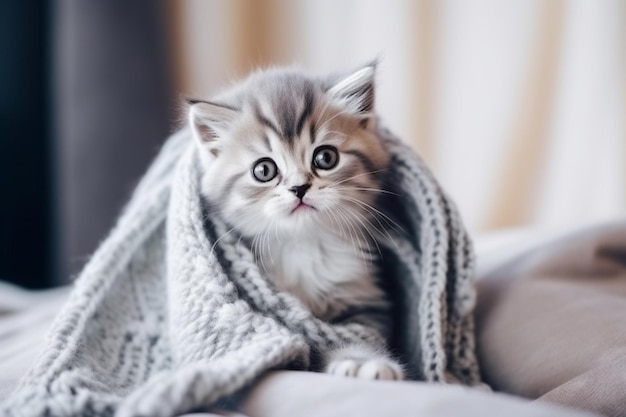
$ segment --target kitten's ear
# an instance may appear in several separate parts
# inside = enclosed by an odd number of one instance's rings
[[[328,89],[328,93],[331,97],[358,114],[367,117],[373,115],[374,105],[374,94],[375,64],[371,64],[341,79]]]
[[[219,139],[226,131],[231,122],[236,118],[239,112],[237,109],[221,104],[205,101],[188,99],[189,109],[189,121],[193,135],[197,142],[204,148],[208,149],[214,156],[218,155],[220,147]]]

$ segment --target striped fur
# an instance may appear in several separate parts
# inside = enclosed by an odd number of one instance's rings
[[[212,101],[190,101],[189,119],[204,162],[203,192],[213,209],[218,210],[235,232],[250,242],[261,267],[278,288],[292,293],[317,316],[330,321],[353,308],[387,309],[386,297],[377,284],[374,265],[378,255],[377,240],[386,233],[375,202],[382,192],[382,181],[389,162],[389,156],[376,134],[376,119],[373,112],[374,96],[374,66],[368,66],[344,77],[312,78],[294,70],[270,70],[254,74],[231,90]],[[376,358],[378,365],[367,365],[350,356],[351,347],[329,360],[329,371],[357,375],[362,364],[366,377],[401,378],[401,368],[377,352],[360,345],[354,352],[358,358]],[[321,169],[314,164],[315,154],[323,147],[337,149],[339,158],[337,165],[329,169]],[[278,174],[266,183],[257,180],[253,171],[256,162],[262,159],[274,161]],[[307,191],[302,197],[295,194],[295,186]]]

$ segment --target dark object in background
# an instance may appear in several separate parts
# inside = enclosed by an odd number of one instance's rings
[[[49,8],[47,2],[37,2],[18,0],[2,0],[0,4],[0,280],[10,280],[31,288],[40,288],[50,285],[52,233],[51,169],[49,115],[49,90],[50,86],[48,58]]]
[[[8,280],[27,287],[40,288],[64,283],[79,270],[112,226],[135,184],[170,131],[171,82],[166,51],[165,2],[149,0],[58,0],[54,2],[30,2],[12,0],[0,2],[0,58],[1,118],[0,185],[0,280]]]
[[[143,0],[58,0],[54,2],[55,74],[54,107],[56,111],[56,165],[58,169],[57,204],[59,216],[60,251],[55,255],[60,261],[57,270],[61,281],[67,281],[69,275],[78,272],[90,254],[109,231],[137,181],[169,133],[172,120],[170,113],[170,81],[166,48],[165,1]]]

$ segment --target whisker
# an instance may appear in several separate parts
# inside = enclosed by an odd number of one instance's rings
[[[334,211],[330,211],[326,214],[330,216],[331,223],[334,222],[336,223],[338,228],[339,228],[339,234],[341,238],[346,239],[348,237],[344,234],[344,230],[343,225],[337,216],[337,215]]]
[[[385,171],[388,169],[386,168],[382,168],[384,169],[373,170],[375,171],[370,171],[358,174],[344,179],[339,181],[333,182],[325,186],[325,188],[332,187],[346,182],[347,181],[360,177],[367,175],[375,174],[381,172]]]
[[[365,210],[374,218],[381,228],[382,229],[374,228],[380,233],[386,233],[387,231],[385,227],[378,216],[378,213],[372,212],[366,204],[356,199],[352,199],[346,196],[342,197],[358,205],[359,207],[360,208]],[[371,226],[375,227],[374,225]],[[384,217],[383,220],[385,220]]]
[[[266,228],[264,232],[265,237],[264,241],[266,246],[266,250],[269,255],[271,265],[274,265],[274,261],[273,256],[271,249],[271,243],[269,234],[270,230],[269,230],[274,223],[270,221],[269,225]]]
[[[352,199],[345,196],[341,198],[351,203],[356,204],[356,207],[354,207],[354,214],[365,218],[375,230],[381,234],[385,232],[386,228],[381,222],[379,218],[372,212],[365,207],[359,205],[361,202],[355,199]],[[357,210],[363,209],[375,219],[381,228],[380,230],[374,225],[370,221],[366,216],[362,216],[362,214]]]
[[[356,243],[356,236],[354,230],[354,229],[349,218],[343,211],[341,206],[338,206],[337,209],[336,214],[342,218],[343,219],[349,233],[351,242],[355,253],[359,253],[360,252],[358,247]]]
[[[322,131],[325,126],[333,120],[338,117],[342,115],[348,114],[352,114],[347,110],[342,110],[331,117],[322,123],[322,125],[316,130],[321,131]]]
[[[257,233],[254,237],[252,243],[252,247],[253,253],[255,253],[258,262],[259,260],[263,271],[267,271],[267,268],[265,266],[264,262],[264,258],[262,250],[263,249],[260,245],[260,240],[262,236],[262,233]]]
[[[380,257],[382,257],[382,253],[380,248],[378,244],[377,238],[374,236],[365,223],[360,219],[362,219],[366,220],[369,225],[374,228],[377,232],[381,233],[367,218],[357,211],[353,212],[357,216],[356,219],[363,226],[363,230],[365,230],[371,238],[371,239],[376,247],[377,250]],[[364,239],[365,239],[365,235],[362,235]]]
[[[328,134],[332,134],[344,137],[347,137],[348,135],[344,133],[338,131],[334,131],[330,130],[326,132]]]
[[[372,216],[380,226],[380,230],[368,220],[366,216],[365,218],[368,222],[374,229],[377,232],[385,236],[387,240],[387,241],[391,242],[398,251],[399,251],[399,247],[398,247],[397,243],[393,237],[389,232],[386,227],[382,224],[378,216],[374,215]],[[382,252],[380,255],[381,255],[382,258]]]
[[[356,203],[369,210],[371,210],[375,213],[381,216],[386,220],[390,222],[395,226],[404,231],[404,229],[397,223],[386,214],[373,206],[364,202],[353,197],[348,196],[344,195],[341,195],[340,198],[347,199]]]
[[[387,215],[381,211],[370,205],[364,202],[349,196],[342,195],[340,198],[350,201],[358,205],[367,210],[376,217],[378,215],[382,217],[393,229],[406,235],[408,235],[405,229]]]
[[[320,119],[326,116],[326,112],[329,108],[332,103],[333,103],[332,100],[327,100],[324,107],[323,108],[318,117]]]
[[[215,249],[216,246],[220,240],[232,232],[237,228],[235,227],[233,227],[228,230],[228,231],[224,233],[219,237],[217,238],[211,247],[211,248],[210,252],[213,253]]]
[[[363,250],[361,246],[356,243],[360,240],[357,235],[357,231],[366,242],[367,240],[363,234],[360,230],[354,223],[351,217],[352,211],[347,211],[343,206],[337,206],[338,212],[343,214],[344,219],[346,219],[346,223],[349,227],[354,233],[354,237],[353,244],[355,252],[360,254],[363,261],[366,262],[370,259],[367,259]]]
[[[339,190],[349,190],[366,191],[377,192],[396,196],[400,197],[400,194],[383,189],[372,188],[362,187],[333,187],[334,189]]]

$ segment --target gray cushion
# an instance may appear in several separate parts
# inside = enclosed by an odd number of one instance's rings
[[[484,379],[495,389],[518,395],[595,411],[611,416],[626,416],[626,328],[623,321],[626,316],[626,220],[571,233],[517,253],[512,253],[479,276],[479,300],[477,312],[478,351]]]

